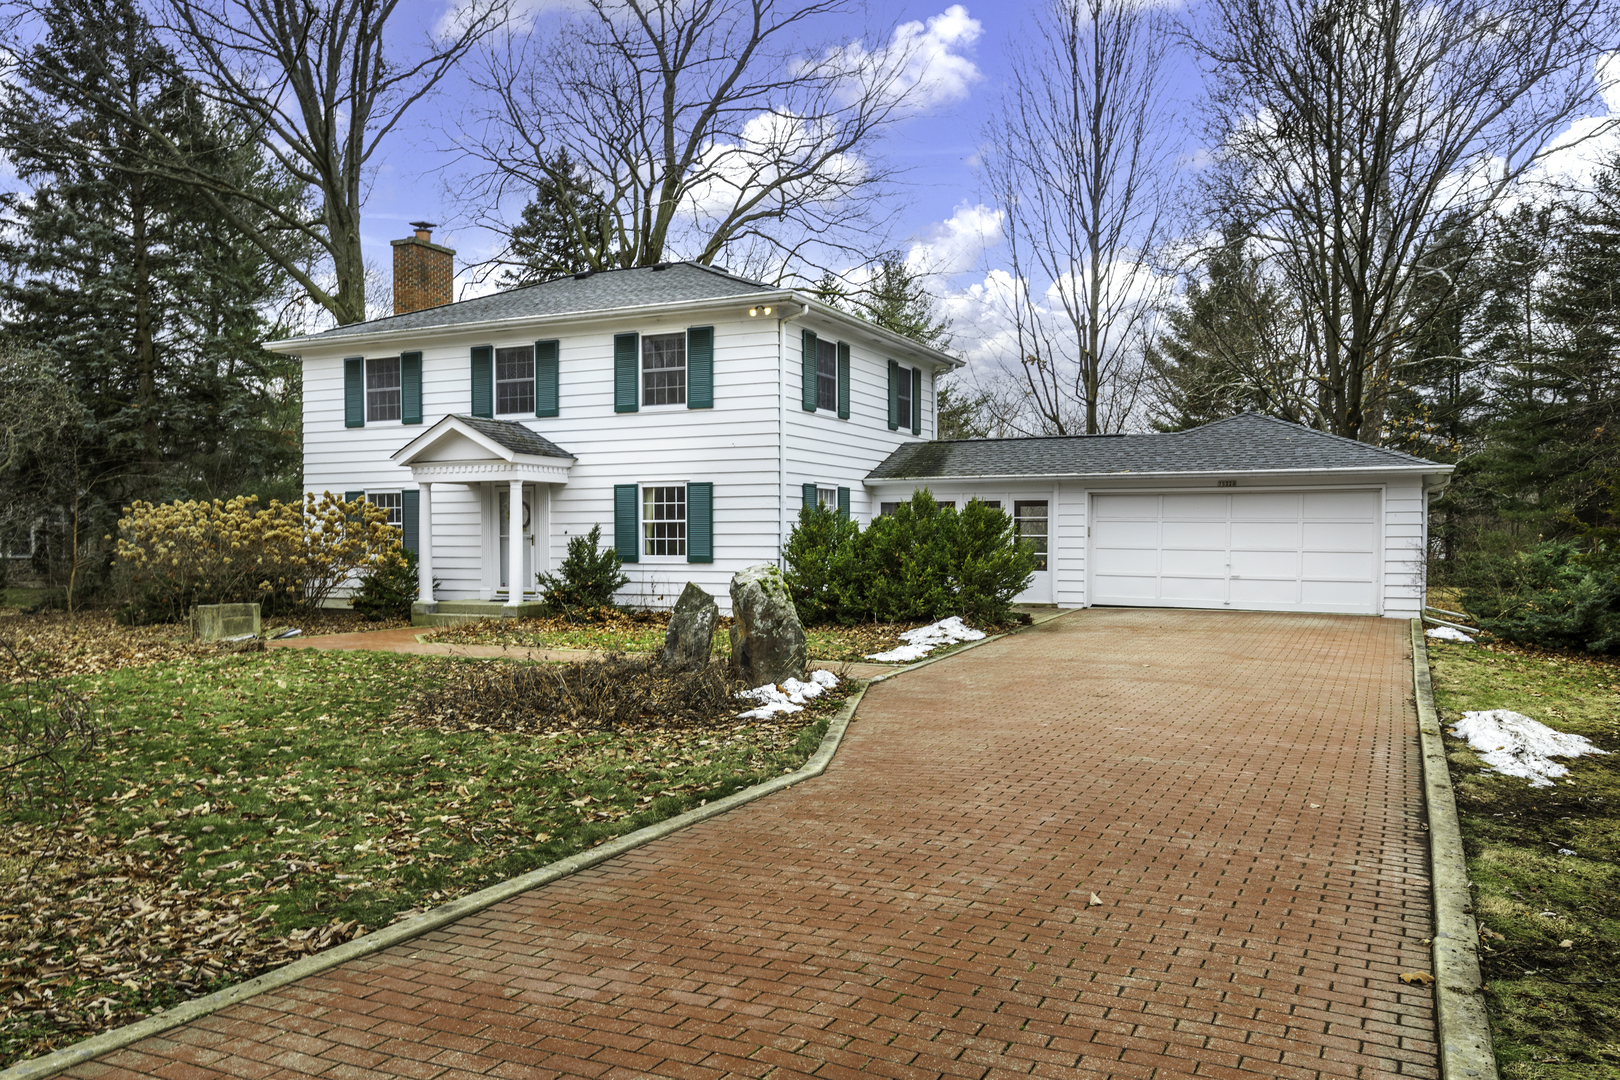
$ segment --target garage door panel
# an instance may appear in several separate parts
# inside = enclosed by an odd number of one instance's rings
[[[1380,563],[1379,493],[1373,491],[1342,492],[1231,492],[1222,494],[1098,495],[1093,499],[1092,602],[1102,604],[1367,613],[1377,613]]]
[[[1292,606],[1298,604],[1300,589],[1297,579],[1281,580],[1270,580],[1234,577],[1231,583],[1230,599],[1232,607],[1255,606]]]
[[[1132,520],[1158,522],[1160,496],[1111,495],[1104,498],[1095,499],[1092,510],[1096,521],[1127,521]]]
[[[1348,523],[1304,522],[1302,526],[1302,548],[1307,551],[1338,551],[1345,550],[1374,551],[1377,546],[1376,528],[1371,525]]]
[[[1229,495],[1175,495],[1162,497],[1162,512],[1164,521],[1212,521],[1224,523],[1227,519]]]
[[[1094,569],[1099,574],[1144,574],[1156,576],[1159,568],[1159,552],[1154,548],[1125,548],[1111,547],[1094,549]]]
[[[1369,491],[1352,492],[1311,492],[1303,494],[1302,507],[1303,518],[1308,521],[1325,520],[1377,523],[1377,493]]]
[[[1231,516],[1233,521],[1279,521],[1298,522],[1301,512],[1301,500],[1299,494],[1259,493],[1231,494]]]
[[[1136,601],[1152,601],[1158,598],[1158,580],[1156,576],[1139,576],[1104,574],[1097,574],[1094,586],[1097,595],[1105,595],[1112,598],[1111,602]]]
[[[1230,554],[1230,570],[1233,577],[1252,578],[1275,578],[1296,581],[1301,575],[1302,563],[1301,554],[1297,551],[1243,551],[1234,549]]]
[[[1162,599],[1183,603],[1194,602],[1220,606],[1226,597],[1226,581],[1224,575],[1218,577],[1174,576],[1166,575],[1160,579],[1160,594]]]
[[[1161,527],[1162,546],[1168,549],[1184,550],[1211,549],[1225,550],[1227,527],[1225,522],[1166,520]]]
[[[1303,577],[1315,579],[1340,580],[1352,580],[1371,583],[1375,576],[1375,555],[1370,552],[1303,552],[1301,565]]]
[[[1297,518],[1291,522],[1233,522],[1230,526],[1231,547],[1235,550],[1243,549],[1281,551],[1297,551],[1300,547],[1300,524]]]

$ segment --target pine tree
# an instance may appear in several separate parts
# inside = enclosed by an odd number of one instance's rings
[[[565,148],[544,165],[544,175],[509,236],[508,265],[498,282],[506,288],[554,279],[616,262],[609,211],[603,200],[569,158]]]
[[[870,286],[855,301],[863,317],[884,328],[940,351],[948,350],[952,341],[949,319],[935,317],[936,300],[924,285],[921,274],[913,272],[899,252],[889,252],[879,257]]]

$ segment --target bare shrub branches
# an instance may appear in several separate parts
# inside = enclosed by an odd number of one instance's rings
[[[94,751],[104,729],[85,697],[56,684],[47,684],[18,653],[12,640],[0,638],[0,656],[22,676],[14,681],[15,691],[0,699],[0,803],[20,802],[34,809],[44,809],[53,801],[64,805],[70,788],[68,762]]]

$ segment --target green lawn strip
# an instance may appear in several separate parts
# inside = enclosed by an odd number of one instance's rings
[[[1428,645],[1437,707],[1446,730],[1467,711],[1509,708],[1558,730],[1583,735],[1610,754],[1567,760],[1571,773],[1550,787],[1531,788],[1527,780],[1484,773],[1479,759],[1466,743],[1447,734],[1446,742],[1481,933],[1481,958],[1497,1056],[1506,1080],[1584,1080],[1620,1077],[1620,665],[1579,658],[1539,655],[1431,640]]]
[[[837,700],[771,725],[722,720],[712,728],[673,732],[444,732],[403,722],[396,710],[408,689],[434,685],[461,661],[382,654],[279,650],[131,669],[65,681],[105,712],[110,732],[94,755],[71,765],[72,807],[52,812],[8,806],[0,869],[0,1065],[43,1052],[387,924],[403,911],[430,907],[798,767],[817,747]]]

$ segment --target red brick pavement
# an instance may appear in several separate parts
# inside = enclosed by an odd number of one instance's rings
[[[1400,971],[1426,968],[1429,903],[1406,623],[1369,618],[1098,609],[1073,615],[872,688],[827,775],[375,956],[342,966],[72,1070],[79,1077],[623,1077],[983,1077],[1276,1078],[1436,1076],[1432,999],[1397,982]]]

